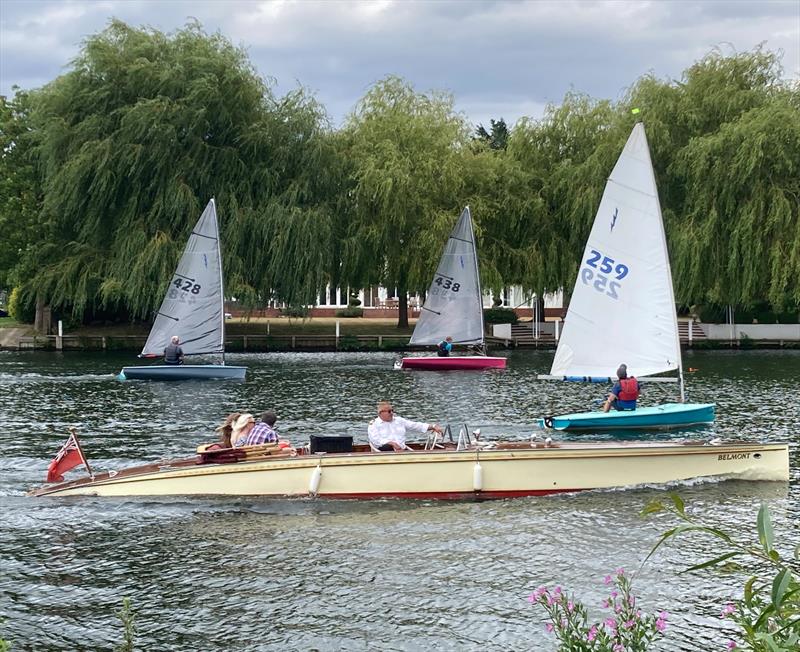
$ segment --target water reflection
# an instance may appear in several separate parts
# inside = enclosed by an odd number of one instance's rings
[[[4,571],[0,580],[0,609],[7,620],[5,634],[19,650],[112,650],[122,632],[115,615],[123,596],[131,597],[138,614],[140,649],[228,649],[251,650],[322,649],[375,650],[464,649],[470,650],[549,649],[553,645],[543,630],[541,615],[523,599],[538,584],[560,584],[584,597],[594,617],[601,617],[602,576],[620,566],[637,572],[636,591],[649,611],[664,608],[671,612],[668,649],[717,649],[726,631],[718,616],[721,603],[740,593],[743,576],[677,573],[717,552],[712,540],[687,539],[661,549],[642,569],[640,565],[661,532],[673,523],[663,514],[643,520],[638,513],[650,499],[665,496],[663,487],[478,503],[314,501],[247,498],[185,499],[31,499],[24,492],[39,484],[69,425],[78,426],[89,458],[99,470],[183,454],[211,438],[213,427],[232,409],[277,409],[284,434],[299,443],[312,433],[363,435],[379,398],[390,398],[402,416],[481,427],[485,435],[530,436],[533,420],[547,413],[586,410],[605,388],[537,382],[534,375],[548,371],[551,352],[513,353],[505,372],[407,372],[392,370],[393,354],[276,354],[228,356],[231,363],[250,367],[246,383],[119,383],[112,376],[130,358],[114,354],[0,353],[0,414],[3,418],[0,493],[6,523],[0,534]],[[718,422],[708,427],[657,436],[672,437],[796,440],[800,409],[796,396],[798,352],[691,353],[690,399],[718,402]],[[796,537],[798,517],[798,450],[792,448],[792,483],[681,483],[679,492],[700,517],[741,532],[752,528],[759,502],[768,501],[776,515],[776,531]],[[645,402],[674,390],[660,387],[647,391]]]

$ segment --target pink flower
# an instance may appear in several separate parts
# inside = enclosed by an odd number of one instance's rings
[[[615,599],[619,596],[618,592],[615,590],[611,592],[611,597]]]
[[[729,640],[727,644],[727,649],[730,650],[737,648],[737,644],[735,641],[731,640]]]
[[[534,603],[538,601],[538,597],[535,592],[526,597],[529,602],[530,603]]]
[[[624,575],[624,570],[623,568],[619,568],[616,572],[617,576],[620,577]]]
[[[658,617],[659,619],[666,620],[668,616],[667,612],[663,611],[661,611],[660,613],[659,611]]]
[[[629,629],[633,628],[634,624],[634,621],[632,620],[628,620],[623,623],[623,627],[627,629]]]
[[[628,601],[628,603],[630,607],[634,607],[635,603],[635,597],[633,596],[629,596]]]
[[[604,582],[606,585],[611,584],[612,580],[612,576],[610,575],[606,575],[604,579]]]
[[[597,627],[596,625],[592,625],[587,634],[587,641],[590,642],[595,641],[593,640],[597,637],[598,631]]]
[[[610,603],[609,602],[607,599],[603,599],[605,600],[602,600],[601,605],[603,608],[608,608]]]
[[[556,595],[560,595],[562,591],[561,587],[560,586],[556,586],[554,589],[554,594]]]
[[[575,607],[574,602],[568,600],[567,607],[568,612],[572,613],[574,611]]]
[[[604,623],[608,628],[612,630],[616,630],[617,626],[616,620],[613,618],[609,618],[604,621]]]
[[[729,603],[724,606],[724,607],[721,613],[721,618],[724,618],[731,614],[735,612],[736,609],[734,605],[730,603]]]
[[[622,644],[616,644],[612,647],[613,652],[624,652],[625,648]]]
[[[551,606],[557,602],[557,598],[552,596],[547,595],[547,605],[550,606]]]
[[[541,586],[536,589],[535,590],[532,595],[535,599],[538,602],[539,598],[547,593],[547,589],[545,586]]]
[[[655,624],[656,628],[659,632],[663,632],[665,630],[666,626],[666,622],[664,619],[660,618],[658,619],[657,619]]]
[[[554,627],[552,623],[547,623],[545,626],[546,630],[548,633],[552,633],[554,631]]]

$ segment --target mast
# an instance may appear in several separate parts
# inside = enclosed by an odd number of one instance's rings
[[[470,206],[466,206],[469,219],[469,223],[470,235],[472,243],[476,285],[477,289],[477,293],[478,313],[480,317],[481,349],[485,354],[485,329],[482,298],[482,290],[480,280],[480,275],[478,266],[477,249],[471,216]]]
[[[220,288],[220,293],[221,339],[220,345],[222,353],[222,365],[225,366],[225,322],[224,299],[224,283],[220,243],[219,228],[219,221],[214,196],[211,200],[214,213],[214,220],[216,235],[216,242],[218,265]]]
[[[685,391],[681,349],[677,318],[677,308],[675,300],[669,253],[666,239],[665,226],[661,209],[660,197],[650,154],[649,143],[647,139],[643,121],[640,120],[645,141],[647,145],[647,153],[650,160],[650,170],[656,194],[658,215],[661,225],[661,237],[666,263],[669,292],[673,310],[674,328],[680,390],[680,402],[685,403]]]

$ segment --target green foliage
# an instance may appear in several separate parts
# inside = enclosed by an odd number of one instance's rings
[[[518,323],[518,317],[513,309],[506,308],[483,309],[484,322],[488,324],[503,324],[507,323],[514,324]]]
[[[560,585],[551,590],[542,586],[535,590],[528,598],[529,602],[544,608],[550,618],[545,629],[556,636],[559,652],[618,652],[622,650],[630,652],[645,652],[650,644],[662,638],[666,625],[667,614],[662,611],[657,616],[643,613],[632,593],[631,581],[622,569],[618,569],[615,574],[606,576],[605,585],[612,585],[609,597],[603,601],[603,606],[611,611],[611,616],[598,623],[589,624],[586,607],[579,601],[563,592]]]
[[[452,96],[439,93],[427,95],[415,92],[409,84],[396,77],[387,77],[370,89],[349,118],[344,134],[344,150],[352,165],[349,175],[352,183],[342,276],[351,286],[357,287],[377,281],[388,287],[396,287],[402,303],[408,289],[423,290],[429,284],[444,243],[463,203],[462,152],[468,141],[468,131],[463,118],[454,112]],[[404,324],[405,314],[400,310],[400,324]]]
[[[357,351],[363,347],[355,335],[346,335],[339,338],[338,345],[338,349],[342,351]]]
[[[8,312],[10,317],[16,321],[29,324],[34,322],[35,314],[35,308],[32,300],[26,300],[20,288],[16,287],[11,290],[8,300]]]
[[[309,317],[310,312],[308,306],[289,306],[281,310],[281,315],[292,318],[298,318],[305,319]]]
[[[503,118],[497,121],[490,119],[490,129],[488,132],[483,125],[479,124],[475,131],[475,137],[479,140],[484,142],[490,149],[497,150],[506,150],[508,142],[509,130]]]
[[[742,598],[728,603],[722,610],[722,617],[731,619],[740,629],[740,640],[732,643],[734,647],[755,652],[788,652],[797,650],[800,645],[800,562],[800,546],[796,546],[789,556],[785,557],[779,552],[768,506],[762,503],[756,521],[757,541],[742,541],[737,536],[717,527],[699,523],[686,512],[683,502],[677,495],[671,495],[672,505],[666,505],[656,500],[649,503],[642,512],[647,515],[666,511],[677,518],[680,524],[664,533],[648,555],[648,560],[663,543],[682,535],[702,535],[716,539],[722,546],[720,553],[713,558],[688,568],[685,573],[707,569],[757,571],[746,582]]]
[[[123,642],[115,648],[115,652],[134,652],[134,639],[136,631],[135,622],[135,610],[132,608],[130,598],[124,597],[121,610],[116,614],[122,623],[123,627]]]
[[[363,308],[356,306],[351,305],[344,309],[338,310],[335,312],[336,317],[351,318],[357,317],[358,318],[363,317]]]

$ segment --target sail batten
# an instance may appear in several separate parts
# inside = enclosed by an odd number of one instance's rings
[[[185,355],[216,354],[224,352],[224,322],[222,273],[217,214],[214,200],[211,199],[191,232],[188,242],[170,282],[141,355],[147,357],[162,355],[172,336],[178,335]]]
[[[456,344],[480,344],[484,343],[482,302],[475,241],[469,207],[465,207],[451,233],[447,242],[410,341],[411,345],[435,345],[449,335]]]
[[[631,374],[641,377],[682,369],[671,275],[666,241],[655,179],[643,125],[639,122],[634,128],[608,180],[583,254],[564,326],[550,373],[554,376],[585,377],[611,376],[620,363],[626,363]]]

